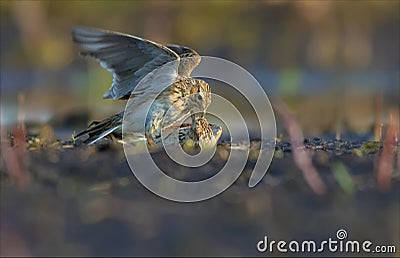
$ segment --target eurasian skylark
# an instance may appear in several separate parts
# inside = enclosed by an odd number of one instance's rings
[[[111,88],[103,96],[104,98],[123,99],[130,99],[125,113],[125,122],[131,132],[137,133],[146,137],[148,141],[158,143],[161,139],[161,131],[179,127],[185,118],[200,111],[204,113],[211,101],[211,92],[208,83],[202,80],[191,78],[190,74],[199,63],[201,59],[197,52],[187,47],[176,45],[163,45],[141,38],[116,32],[88,28],[76,27],[72,33],[74,42],[78,43],[83,50],[81,54],[85,56],[95,58],[103,67],[112,72],[114,77]],[[91,144],[108,135],[121,136],[124,111],[100,122],[94,122],[85,130],[77,134],[76,138],[88,134],[87,143]],[[196,125],[196,118],[192,115],[192,123]],[[143,126],[138,121],[144,121],[144,133]]]

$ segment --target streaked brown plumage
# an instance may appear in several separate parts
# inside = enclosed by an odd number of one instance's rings
[[[161,100],[155,103],[150,110],[153,114],[147,125],[150,125],[146,129],[146,138],[151,137],[151,140],[157,144],[161,141],[161,129],[170,127],[175,128],[183,112],[169,112],[173,115],[165,114],[165,109],[158,107],[164,105],[163,100],[166,99],[175,105],[179,109],[184,111],[188,110],[192,110],[195,112],[201,112],[209,105],[211,100],[210,91],[208,84],[192,78],[187,78],[176,82],[159,96]],[[88,133],[88,137],[84,142],[91,144],[108,135],[112,135],[118,139],[122,139],[122,127],[124,112],[121,112],[101,121],[96,121],[91,123],[88,128],[78,133],[74,138],[78,138]],[[195,98],[199,96],[204,99],[200,102],[191,99]],[[166,121],[172,121],[167,126],[161,127],[161,123],[166,123]]]
[[[196,119],[190,126],[185,127],[181,127],[179,131],[179,141],[182,146],[190,142],[189,145],[193,143],[194,147],[207,148],[215,146],[220,137],[222,133],[222,129],[220,125],[210,124],[205,118],[201,117]]]
[[[123,99],[129,99],[127,108],[125,112],[125,124],[130,131],[144,135],[150,140],[157,142],[160,137],[161,129],[175,126],[180,123],[183,118],[197,112],[204,112],[211,101],[210,86],[204,81],[191,78],[190,73],[199,63],[201,59],[197,52],[187,47],[176,45],[163,45],[137,37],[120,33],[102,30],[78,27],[73,30],[73,39],[83,50],[81,55],[95,58],[105,68],[112,72],[114,76],[111,88],[104,94],[104,98]],[[124,111],[102,121],[93,123],[85,130],[75,136],[80,137],[88,133],[87,143],[91,144],[110,134],[115,135],[122,135],[122,120],[124,116]],[[144,128],[138,121],[145,121]]]

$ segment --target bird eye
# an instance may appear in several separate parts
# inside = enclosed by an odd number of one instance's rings
[[[198,94],[197,99],[201,101],[203,98],[200,94]]]

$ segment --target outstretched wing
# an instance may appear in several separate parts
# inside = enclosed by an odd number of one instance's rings
[[[141,80],[149,73],[165,64],[172,62],[167,69],[161,71],[168,74],[164,75],[173,83],[177,76],[180,57],[172,50],[167,47],[145,39],[125,34],[103,30],[79,27],[75,27],[72,32],[74,42],[78,43],[83,50],[81,55],[95,58],[105,68],[114,73],[114,76],[111,88],[104,94],[104,98],[122,99],[129,98],[130,94]],[[150,87],[157,87],[157,84],[146,84]]]
[[[178,74],[183,77],[190,77],[191,72],[193,71],[196,66],[200,63],[201,59],[200,55],[194,50],[187,47],[183,46],[168,44],[164,46],[166,46],[180,56],[180,61],[178,69]]]

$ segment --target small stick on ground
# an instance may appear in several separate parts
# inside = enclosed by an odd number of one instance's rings
[[[25,122],[25,116],[23,108],[24,104],[24,97],[21,93],[18,97],[19,104],[18,121],[18,125],[12,131],[12,144],[7,136],[4,128],[1,128],[0,142],[1,152],[1,157],[3,160],[11,181],[16,185],[21,188],[25,187],[30,180],[30,175],[25,167],[26,151],[26,138],[27,134]]]
[[[295,163],[302,172],[305,179],[307,183],[313,191],[315,193],[319,195],[325,194],[326,190],[326,186],[319,175],[317,170],[313,165],[310,156],[306,153],[303,141],[304,137],[301,129],[298,123],[287,107],[283,102],[279,100],[275,103],[275,107],[282,117],[287,131],[292,144],[293,157]]]
[[[394,157],[399,139],[399,123],[398,118],[399,114],[398,111],[392,111],[390,114],[390,120],[383,143],[383,148],[381,157],[379,163],[378,168],[377,179],[378,189],[382,192],[386,192],[390,190],[391,182],[391,178],[394,166]]]

